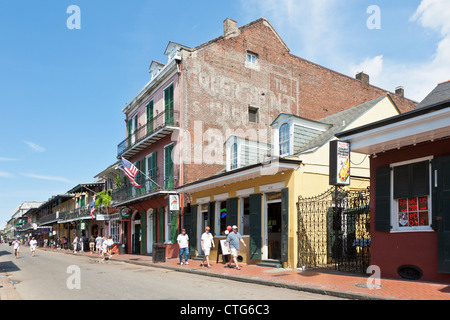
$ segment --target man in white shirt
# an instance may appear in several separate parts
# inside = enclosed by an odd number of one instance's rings
[[[20,243],[19,239],[16,239],[13,243],[13,247],[15,255],[15,258],[18,259],[19,255],[19,248],[21,243]]]
[[[179,253],[180,257],[180,265],[183,265],[183,261],[182,263],[183,257],[183,253],[185,256],[185,264],[188,265],[189,247],[189,238],[187,234],[185,229],[182,229],[182,233],[178,235],[177,240],[180,249]]]
[[[33,256],[34,258],[36,249],[37,245],[37,242],[34,237],[33,237],[29,244],[30,246],[30,250],[32,254],[32,258]]]
[[[201,244],[202,250],[204,253],[204,257],[201,266],[204,266],[205,262],[205,259],[207,262],[207,268],[211,268],[209,261],[209,258],[211,246],[214,248],[213,236],[210,232],[210,227],[206,227],[204,232],[201,237]]]

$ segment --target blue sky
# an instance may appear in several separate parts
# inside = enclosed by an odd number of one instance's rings
[[[165,62],[167,58],[163,54],[168,42],[173,41],[189,46],[197,46],[222,34],[222,21],[228,17],[234,19],[241,26],[263,16],[269,20],[294,54],[353,77],[357,71],[369,72],[373,84],[392,91],[399,85],[404,85],[406,97],[419,101],[439,82],[449,80],[450,36],[450,14],[444,0],[400,0],[396,1],[336,0],[306,0],[164,1],[72,0],[12,1],[0,0],[0,174],[0,228],[10,218],[14,209],[24,201],[45,201],[53,195],[63,193],[80,183],[91,182],[94,176],[115,161],[117,146],[125,137],[124,117],[121,110],[149,80],[148,68],[152,60]],[[70,5],[79,5],[81,12],[81,30],[69,30],[65,23],[70,15],[65,12]],[[371,4],[380,7],[381,30],[370,30],[365,23],[370,16],[366,11]]]

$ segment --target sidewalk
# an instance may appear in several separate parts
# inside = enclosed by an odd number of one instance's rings
[[[151,256],[124,254],[126,255],[113,255],[112,260],[135,264],[169,269],[182,272],[191,273],[239,281],[286,288],[352,299],[372,299],[417,300],[450,300],[450,284],[444,284],[401,280],[381,279],[381,289],[367,289],[367,277],[347,274],[310,271],[301,272],[297,270],[287,269],[280,269],[241,264],[241,271],[234,268],[228,268],[225,264],[212,262],[210,269],[200,266],[201,261],[189,260],[189,265],[180,266],[179,259],[167,259],[165,263],[153,263]],[[99,255],[93,255],[89,252],[80,253],[76,254],[101,259]],[[62,253],[73,254],[70,250],[57,250]],[[56,252],[55,249],[39,249]]]

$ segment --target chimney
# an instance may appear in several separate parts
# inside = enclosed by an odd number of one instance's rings
[[[363,85],[369,85],[369,75],[363,72],[359,72],[361,73],[356,74],[356,79],[361,81]]]
[[[238,32],[237,23],[237,22],[229,18],[225,19],[223,24],[224,32],[224,36],[227,36],[232,34]]]
[[[398,86],[395,90],[395,94],[403,98],[404,96],[404,88],[402,86]]]

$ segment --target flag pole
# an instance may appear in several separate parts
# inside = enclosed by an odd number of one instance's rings
[[[158,187],[161,189],[162,189],[162,187],[147,175],[138,168],[136,167],[137,170],[144,175],[144,176]],[[118,165],[114,168],[122,170],[125,174],[126,174],[126,173],[123,168]]]

